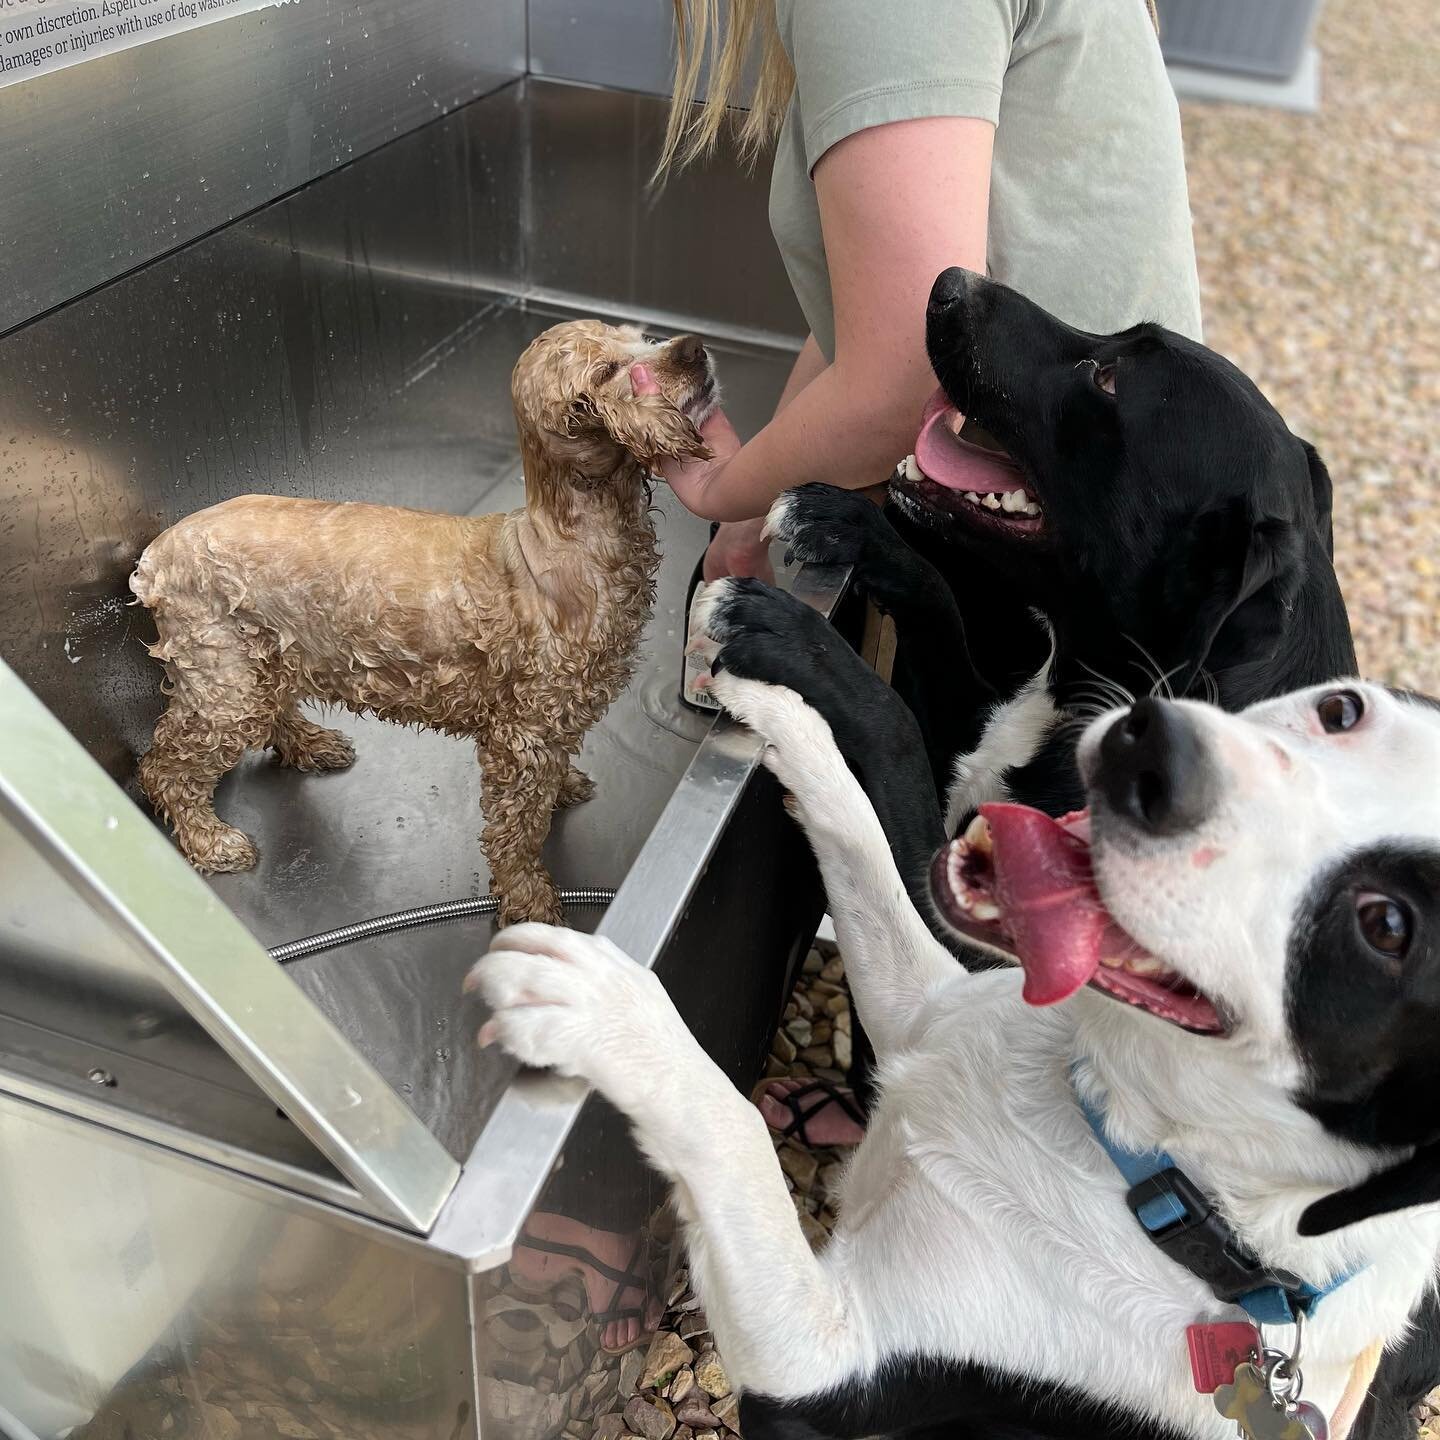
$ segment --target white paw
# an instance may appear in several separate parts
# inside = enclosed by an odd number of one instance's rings
[[[783,757],[787,755],[802,756],[809,752],[835,750],[833,735],[825,719],[796,692],[788,688],[738,676],[729,671],[723,671],[712,680],[712,692],[724,707]]]
[[[504,930],[493,939],[491,951],[474,966],[465,982],[465,990],[478,990],[493,1012],[480,1033],[480,1044],[496,1042],[525,1064],[583,1078],[598,1087],[623,1108],[633,1104],[694,1043],[658,978],[603,938],[545,924],[525,923]]]
[[[839,750],[827,721],[794,691],[723,671],[711,680],[712,693],[725,709],[767,743],[761,760],[793,798],[786,808],[813,836],[837,823],[830,812],[841,812],[858,787]]]
[[[763,538],[788,542],[791,538],[790,532],[793,521],[794,498],[791,491],[781,492],[769,509],[762,531]]]

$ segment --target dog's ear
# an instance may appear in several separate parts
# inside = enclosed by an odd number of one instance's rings
[[[709,459],[712,453],[688,418],[661,395],[626,396],[585,394],[572,401],[568,411],[568,434],[578,436],[600,424],[612,439],[638,461],[653,472],[663,459]]]
[[[1218,672],[1243,659],[1247,662],[1268,659],[1280,646],[1303,578],[1304,544],[1297,527],[1286,519],[1254,516],[1245,500],[1236,499],[1198,516],[1164,562],[1164,617],[1172,642],[1161,651],[1165,664],[1173,667],[1172,683],[1177,694],[1185,694],[1202,668]]]
[[[1328,469],[1313,445],[1301,440],[1305,452],[1309,471],[1310,486],[1316,515],[1316,529],[1332,562],[1334,553],[1332,516],[1333,504],[1333,489]]]
[[[1302,1236],[1322,1235],[1371,1217],[1440,1201],[1440,1142],[1419,1147],[1410,1158],[1379,1172],[1356,1186],[1333,1193],[1311,1204],[1302,1214],[1298,1228]]]

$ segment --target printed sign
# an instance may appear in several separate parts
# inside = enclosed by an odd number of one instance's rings
[[[0,0],[0,88],[117,51],[289,0]]]

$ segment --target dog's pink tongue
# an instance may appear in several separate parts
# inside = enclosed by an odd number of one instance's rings
[[[1027,1003],[1041,1007],[1063,1001],[1087,983],[1098,970],[1102,942],[1111,923],[1095,888],[1086,840],[1049,816],[1025,806],[995,803],[979,807],[990,828],[996,897],[1025,976],[1023,997]]]
[[[942,389],[938,389],[927,404],[915,448],[916,462],[927,477],[946,488],[977,493],[1002,492],[1020,488],[1019,470],[1008,458],[963,440],[955,433],[961,418]]]

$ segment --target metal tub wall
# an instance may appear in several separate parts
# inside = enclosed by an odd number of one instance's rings
[[[285,199],[0,340],[0,652],[117,783],[128,786],[161,704],[144,611],[128,606],[125,581],[138,553],[161,528],[194,509],[251,490],[481,512],[519,503],[519,469],[508,397],[509,369],[528,338],[569,313],[629,314],[701,329],[716,349],[731,411],[743,429],[759,427],[783,382],[799,327],[777,259],[735,275],[731,255],[766,255],[763,189],[720,165],[652,200],[641,187],[663,110],[655,100],[526,81],[460,110]],[[64,1067],[77,1088],[101,1062],[123,1081],[72,1106],[64,1087],[0,1098],[0,1148],[22,1158],[0,1190],[0,1220],[12,1242],[0,1270],[0,1432],[7,1412],[41,1437],[144,1433],[161,1406],[176,1438],[228,1436],[247,1387],[287,1417],[258,1432],[433,1437],[548,1436],[576,1360],[552,1358],[540,1377],[494,1338],[507,1303],[505,1260],[533,1204],[621,1229],[640,1224],[660,1198],[613,1114],[575,1088],[515,1076],[510,1063],[472,1044],[480,1014],[457,999],[460,978],[489,935],[485,923],[392,936],[297,963],[289,974],[465,1168],[429,1238],[408,1237],[287,1189],[284,1126],[184,1016],[86,927],[49,928],[37,868],[0,824],[0,1069]],[[561,885],[621,885],[609,914],[576,914],[654,965],[708,1049],[740,1084],[757,1073],[791,968],[820,908],[814,868],[746,737],[683,711],[676,700],[685,585],[706,530],[661,493],[656,523],[665,559],[637,679],[585,746],[598,798],[558,818],[546,856]],[[220,811],[258,836],[263,860],[253,875],[217,878],[213,889],[264,945],[424,900],[484,892],[475,759],[460,742],[341,716],[361,755],[348,774],[304,779],[253,756],[220,788]],[[224,1165],[176,1156],[152,1137],[156,1120],[228,1141]],[[396,1296],[424,1300],[407,1319]]]
[[[317,0],[245,14],[0,89],[0,309],[0,333],[217,227],[525,73],[527,20],[524,0]]]
[[[474,1280],[457,1267],[441,1264],[422,1242],[344,1220],[330,1209],[0,1094],[0,1222],[8,1239],[0,1254],[0,1434],[11,1440],[110,1440],[167,1435],[183,1440],[234,1440],[240,1436],[340,1436],[348,1440],[461,1440],[477,1435],[477,1350],[471,1322]]]

